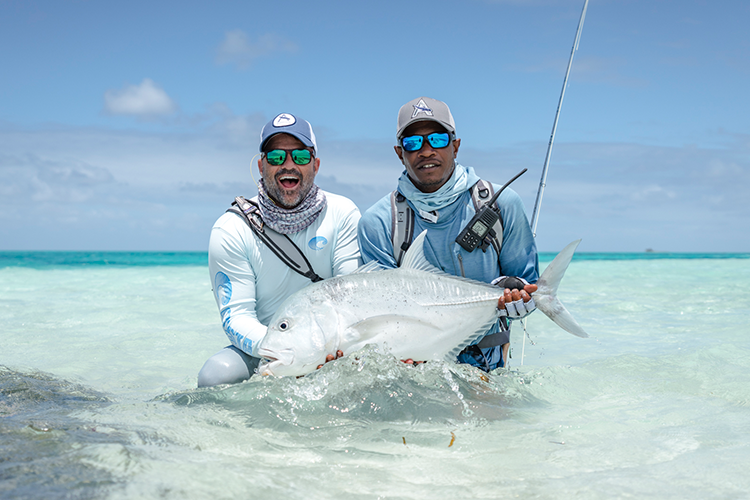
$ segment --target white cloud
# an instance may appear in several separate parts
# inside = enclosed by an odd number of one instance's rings
[[[149,78],[145,78],[139,85],[127,85],[121,90],[108,90],[105,94],[105,111],[110,114],[117,115],[130,115],[145,118],[168,115],[174,113],[177,109],[177,105],[162,88]]]
[[[248,69],[255,59],[262,57],[275,52],[293,52],[297,50],[297,45],[290,41],[274,34],[265,34],[258,37],[257,41],[251,42],[247,34],[243,31],[238,29],[226,33],[223,41],[219,47],[217,53],[216,62],[221,65],[226,64],[236,64],[239,69]]]
[[[676,193],[674,191],[668,190],[658,185],[649,185],[631,193],[631,199],[637,202],[652,201],[657,202],[665,199],[673,199],[677,197]]]

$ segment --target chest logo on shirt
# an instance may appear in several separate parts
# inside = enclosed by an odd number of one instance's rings
[[[308,242],[308,247],[313,250],[321,250],[327,245],[328,241],[325,237],[321,236],[317,236],[312,238]]]

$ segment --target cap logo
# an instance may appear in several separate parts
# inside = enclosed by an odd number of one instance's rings
[[[433,116],[433,109],[429,108],[423,99],[420,99],[416,105],[413,105],[414,109],[411,119],[417,117],[419,113],[424,113],[428,116]]]
[[[293,125],[296,123],[296,119],[293,115],[286,113],[282,113],[277,116],[273,121],[273,127],[284,127]]]

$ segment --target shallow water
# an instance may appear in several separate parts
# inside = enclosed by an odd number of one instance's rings
[[[331,364],[303,379],[253,379],[241,385],[195,390],[197,373],[206,358],[226,345],[204,265],[153,265],[158,262],[85,265],[10,265],[0,270],[0,498],[229,498],[261,496],[272,498],[564,498],[745,498],[750,485],[746,472],[750,457],[750,259],[628,259],[619,260],[575,260],[561,285],[560,297],[592,337],[582,340],[564,332],[538,312],[529,317],[526,339],[520,324],[514,326],[511,368],[486,375],[470,367],[432,362],[414,368],[369,348]]]

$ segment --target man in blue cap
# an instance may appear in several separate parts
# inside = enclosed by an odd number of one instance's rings
[[[496,201],[499,219],[473,249],[468,249],[457,240],[470,229],[481,226],[480,221],[473,220],[475,215],[500,187],[480,179],[471,167],[464,166],[456,161],[461,141],[457,136],[453,117],[446,103],[427,97],[419,97],[403,105],[398,113],[395,151],[404,168],[396,190],[383,198],[364,213],[359,226],[359,242],[364,262],[376,261],[386,268],[398,267],[406,250],[416,236],[426,229],[425,256],[429,262],[446,273],[495,284],[506,290],[498,305],[498,320],[477,343],[468,347],[459,354],[457,362],[470,364],[486,371],[506,366],[509,347],[509,319],[522,318],[536,308],[530,294],[537,290],[538,268],[537,250],[520,197],[510,189],[505,189]]]
[[[282,113],[266,124],[261,131],[259,169],[261,176],[257,197],[251,199],[237,198],[233,208],[219,218],[212,228],[209,245],[209,272],[224,331],[232,344],[213,356],[205,363],[198,376],[198,387],[240,382],[251,377],[258,363],[257,346],[266,333],[266,326],[276,310],[287,297],[314,281],[350,273],[361,264],[356,232],[360,214],[354,203],[347,198],[323,191],[313,182],[320,165],[315,136],[311,125],[307,121],[288,113]]]

